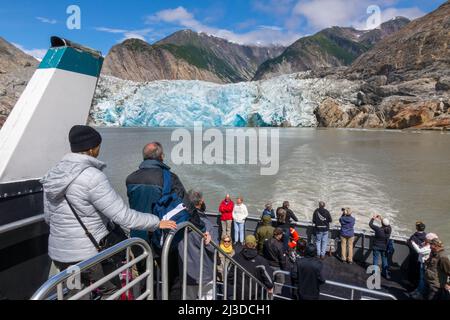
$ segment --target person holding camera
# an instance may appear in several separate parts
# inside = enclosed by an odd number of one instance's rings
[[[371,220],[369,224],[370,228],[375,231],[375,235],[373,243],[373,265],[378,267],[378,262],[380,255],[382,262],[382,276],[389,280],[390,278],[389,272],[388,255],[388,246],[390,238],[392,231],[389,220],[379,215],[374,215]],[[375,220],[381,221],[381,226],[374,225]]]
[[[354,233],[354,228],[356,220],[352,215],[352,212],[350,208],[342,208],[342,215],[339,221],[341,225],[340,235],[341,241],[341,254],[342,262],[347,262],[352,265],[353,261],[353,255]]]

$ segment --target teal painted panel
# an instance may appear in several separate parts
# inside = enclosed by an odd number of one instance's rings
[[[63,47],[59,48],[50,48],[41,63],[38,69],[46,69],[55,68],[87,75],[95,77],[99,77],[103,62],[103,57],[98,57],[86,52],[80,51],[70,47]]]

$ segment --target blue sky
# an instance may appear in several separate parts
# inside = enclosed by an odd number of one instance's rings
[[[381,20],[385,21],[399,15],[416,18],[435,9],[446,0],[264,0],[210,0],[195,1],[179,0],[130,0],[126,1],[110,0],[44,0],[40,1],[24,0],[7,1],[2,0],[0,6],[0,36],[36,57],[42,57],[49,45],[49,36],[57,35],[99,50],[106,54],[112,46],[128,38],[139,38],[152,43],[165,37],[178,30],[189,29],[214,35],[239,43],[267,45],[274,43],[288,45],[303,36],[312,34],[326,27],[335,25],[356,27],[360,29],[366,29],[369,16],[366,9],[373,4],[379,7]],[[65,24],[69,16],[66,12],[69,5],[78,5],[81,11],[81,30],[69,30]]]

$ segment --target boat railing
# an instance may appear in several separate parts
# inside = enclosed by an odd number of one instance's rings
[[[213,247],[213,256],[214,262],[210,271],[213,275],[212,286],[212,291],[213,300],[217,300],[217,296],[222,296],[223,300],[227,300],[231,297],[231,300],[236,300],[238,296],[237,289],[237,273],[241,272],[242,285],[241,300],[244,296],[245,288],[248,288],[248,300],[270,300],[271,296],[263,283],[244,268],[235,260],[222,250],[218,244],[212,241],[208,244]],[[169,271],[168,266],[169,260],[169,256],[173,240],[176,234],[183,231],[183,249],[181,253],[183,257],[182,284],[182,300],[186,300],[187,294],[187,259],[189,240],[189,231],[192,231],[197,237],[204,238],[204,233],[188,221],[179,225],[176,230],[170,232],[164,242],[162,253],[162,271],[162,300],[169,300]],[[198,297],[203,297],[203,282],[205,247],[204,241],[200,241],[199,271],[198,282]],[[219,253],[225,260],[223,271],[223,282],[218,283],[217,276],[217,261]],[[232,289],[233,291],[231,296],[230,287],[228,282],[230,267],[234,266],[234,273],[232,276],[233,282]],[[222,292],[218,295],[217,290],[218,286],[222,287]]]
[[[398,300],[395,296],[391,294],[370,289],[346,284],[339,282],[326,280],[324,286],[326,287],[325,290],[321,290],[320,296],[327,298],[325,299],[340,300]],[[278,275],[282,275],[286,278],[291,278],[291,273],[287,271],[281,270],[277,270],[273,272],[274,282],[274,292],[273,299],[289,300],[293,300],[292,296],[289,295],[277,294],[283,292],[283,288],[290,290],[297,290],[297,287],[288,284],[275,281],[278,277]],[[332,288],[347,289],[349,293],[349,296],[343,297],[345,296],[333,294],[327,291],[326,288]],[[357,295],[354,294],[358,292],[361,294],[359,299],[357,299]],[[364,297],[363,294],[369,295]]]
[[[124,294],[129,297],[132,290],[138,287],[139,296],[135,300],[154,300],[153,290],[153,281],[154,277],[153,272],[153,254],[151,249],[147,242],[138,238],[131,238],[120,243],[99,253],[93,257],[69,268],[55,275],[40,287],[32,297],[31,300],[78,300],[83,299],[94,292],[101,286],[115,277],[119,277],[125,273],[125,282],[120,289],[104,300],[117,300]],[[108,259],[126,251],[126,262],[119,268],[114,270],[95,282],[84,288],[73,288],[77,278],[81,280],[81,274],[101,264]],[[143,262],[145,263],[145,270],[134,279],[130,276],[132,272],[132,268]],[[134,257],[131,250],[134,247],[139,247],[142,251],[142,253]]]

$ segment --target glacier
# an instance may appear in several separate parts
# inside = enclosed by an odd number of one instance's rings
[[[317,121],[314,111],[325,98],[331,97],[344,105],[355,104],[360,87],[360,83],[348,80],[324,78],[310,78],[307,73],[285,75],[267,80],[223,85],[201,81],[189,80],[165,80],[141,83],[118,79],[113,77],[103,76],[99,80],[90,115],[93,124],[100,126],[141,127],[192,127],[198,120],[206,127],[282,126],[307,127],[317,127]]]

